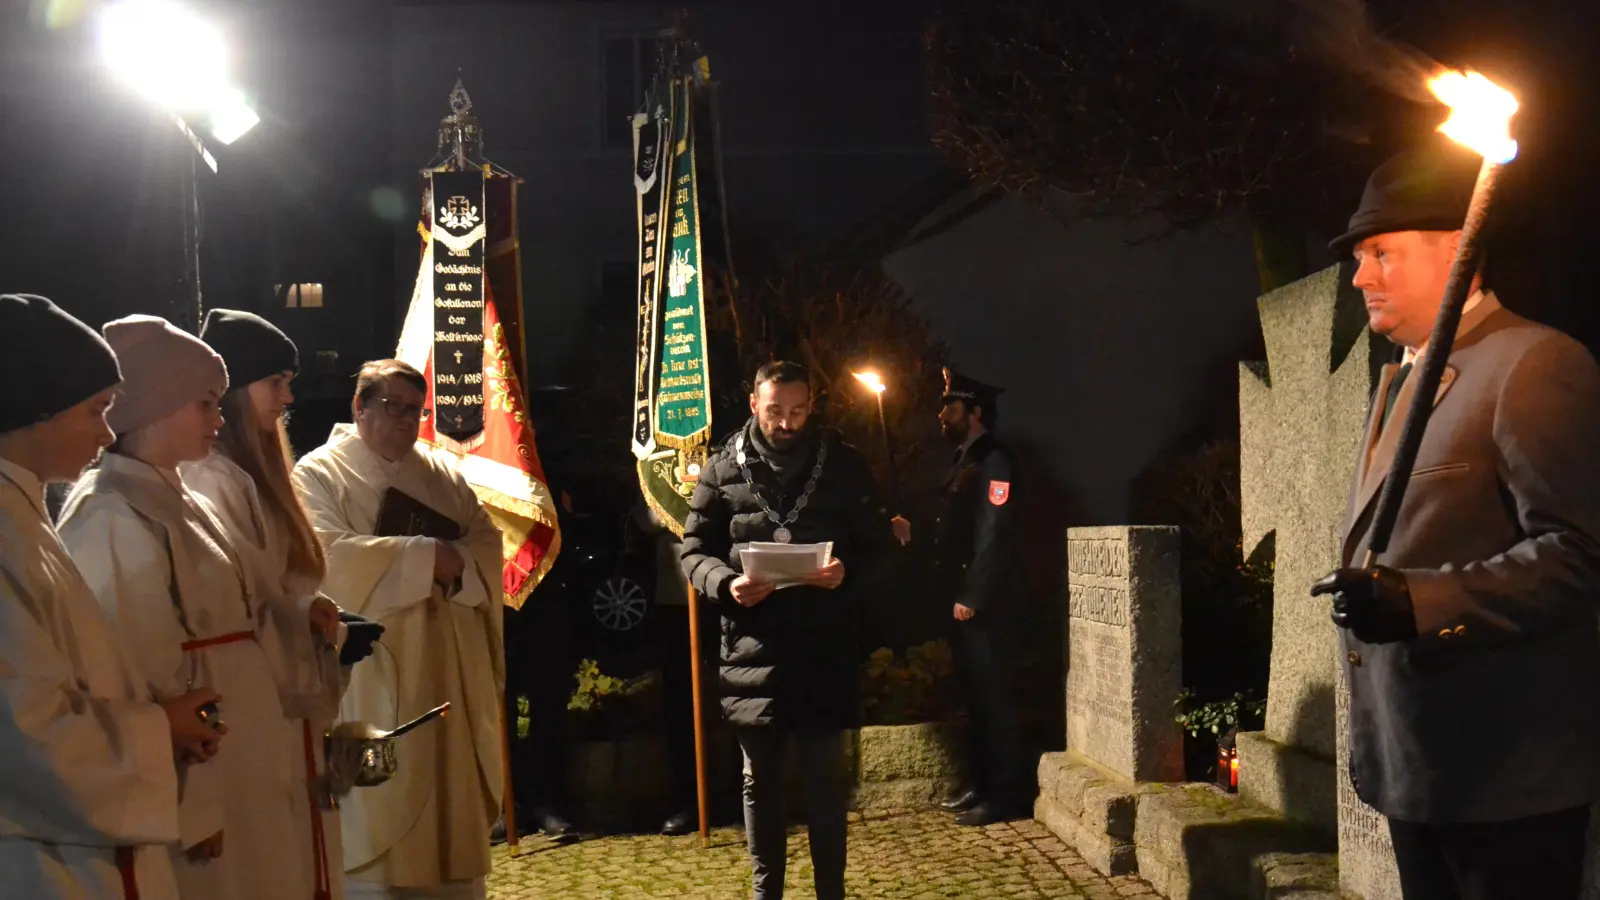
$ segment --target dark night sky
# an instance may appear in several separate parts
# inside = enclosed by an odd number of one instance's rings
[[[217,20],[232,39],[238,80],[257,95],[265,123],[233,147],[220,148],[221,175],[202,174],[207,213],[204,268],[206,304],[265,309],[268,286],[278,281],[334,280],[357,301],[334,322],[349,356],[384,352],[398,326],[395,307],[409,294],[419,169],[433,152],[434,130],[456,69],[462,69],[487,132],[489,156],[526,176],[525,204],[567,203],[563,232],[524,215],[524,272],[539,270],[542,253],[555,259],[529,292],[555,292],[550,326],[566,333],[578,327],[571,307],[594,290],[592,273],[560,270],[561,256],[631,231],[625,152],[602,149],[572,139],[573,114],[591,115],[601,87],[588,66],[595,29],[660,27],[677,4],[658,2],[393,3],[389,1],[195,3]],[[698,35],[725,83],[730,190],[742,221],[814,238],[866,214],[940,164],[924,125],[919,31],[929,3],[906,0],[870,4],[823,0],[816,2],[687,3]],[[15,8],[5,11],[0,113],[20,126],[0,132],[0,149],[16,174],[7,195],[29,214],[0,221],[12,252],[0,259],[0,287],[48,294],[92,322],[136,311],[165,314],[182,300],[174,275],[180,253],[178,187],[189,153],[173,126],[113,83],[95,61],[87,28],[47,29],[36,16]],[[805,178],[864,182],[860,192],[804,191]],[[453,28],[450,40],[428,44],[427,31]]]
[[[397,292],[395,235],[411,228],[413,186],[397,185],[406,221],[395,224],[371,213],[372,191],[394,183],[392,74],[405,64],[393,58],[393,13],[387,1],[201,3],[238,36],[240,79],[257,91],[268,123],[223,157],[224,174],[209,183],[209,239],[214,256],[230,247],[275,244],[280,265],[293,269],[308,245],[358,261],[354,292],[371,297],[372,310],[342,323],[375,348],[384,345],[395,324],[383,312]],[[42,292],[94,321],[135,311],[162,312],[177,291],[170,274],[178,249],[176,183],[188,153],[173,128],[110,82],[93,60],[82,29],[51,30],[40,26],[37,10],[59,4],[7,4],[1,15],[0,155],[7,163],[0,288]],[[1453,16],[1434,13],[1437,3],[1418,1],[1391,5],[1406,11],[1393,33],[1440,57],[1499,66],[1524,86],[1523,154],[1509,188],[1514,197],[1499,223],[1508,248],[1528,251],[1514,278],[1528,285],[1523,309],[1565,325],[1592,343],[1598,336],[1586,263],[1600,251],[1588,225],[1597,209],[1593,161],[1597,156],[1596,3],[1559,0],[1541,3],[1535,16],[1520,2],[1455,2]],[[206,284],[213,303],[260,304],[262,288],[280,276],[255,262],[209,258]],[[880,78],[863,62],[861,90],[896,92],[898,106],[919,102],[910,89],[921,76],[915,56],[886,52]],[[761,102],[789,106],[802,115],[837,98],[804,95],[799,79],[773,88]],[[902,20],[905,34],[915,36],[927,4],[870,3],[873,20]],[[853,4],[821,3],[816,8],[847,31],[860,15]],[[864,115],[854,126],[869,137],[883,124]],[[738,66],[738,47],[707,50]],[[848,132],[850,121],[819,119]],[[783,16],[774,15],[768,29],[784,29]],[[616,8],[605,3],[545,6]],[[786,209],[764,210],[780,220]]]

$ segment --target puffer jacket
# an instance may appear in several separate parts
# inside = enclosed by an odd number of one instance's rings
[[[787,515],[811,474],[817,448],[826,441],[829,452],[813,495],[790,528],[793,543],[833,542],[833,554],[846,568],[845,580],[833,591],[800,585],[776,590],[753,608],[738,605],[726,588],[741,573],[740,550],[752,542],[772,542],[777,525],[764,513],[736,461],[735,443],[742,429],[709,456],[691,500],[680,560],[693,588],[717,604],[721,619],[719,679],[724,715],[734,726],[777,726],[798,732],[852,728],[860,723],[857,626],[861,602],[887,572],[893,540],[889,520],[864,459],[832,430],[820,430],[810,439],[813,449],[778,503],[780,480],[746,441],[745,454],[751,477],[778,515]]]

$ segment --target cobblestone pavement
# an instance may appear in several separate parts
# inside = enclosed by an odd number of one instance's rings
[[[1084,898],[1088,900],[1159,899],[1151,887],[1135,877],[1103,878],[1043,826],[1029,820],[970,830],[954,825],[949,816],[934,812],[852,814],[846,891],[853,900],[939,900],[943,898]],[[488,893],[491,900],[602,900],[648,898],[701,898],[705,900],[740,900],[749,896],[750,879],[742,829],[713,829],[710,849],[700,849],[698,835],[680,838],[653,836],[613,836],[557,846],[538,837],[525,839],[518,848],[497,847]],[[808,844],[803,832],[790,831],[786,897],[813,898]]]

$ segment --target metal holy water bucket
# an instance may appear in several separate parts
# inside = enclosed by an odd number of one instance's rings
[[[391,778],[398,768],[393,740],[427,722],[444,716],[451,707],[447,702],[386,733],[366,722],[341,722],[325,735],[325,748],[329,794],[340,797],[354,787],[368,787],[382,784]]]

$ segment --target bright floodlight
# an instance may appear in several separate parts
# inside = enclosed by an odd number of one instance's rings
[[[203,117],[220,143],[231,144],[260,121],[245,102],[242,94],[228,79],[228,54],[220,32],[185,6],[170,0],[122,0],[103,11],[99,25],[99,47],[108,66],[128,85],[147,100],[174,113]]]
[[[221,101],[209,113],[209,126],[213,136],[221,143],[228,146],[260,122],[260,118],[246,102],[242,92],[235,88],[230,88]]]
[[[106,9],[100,21],[100,47],[107,63],[127,84],[151,102],[175,111],[195,114],[210,109],[227,87],[227,53],[219,32],[189,10],[168,0],[125,0]]]

